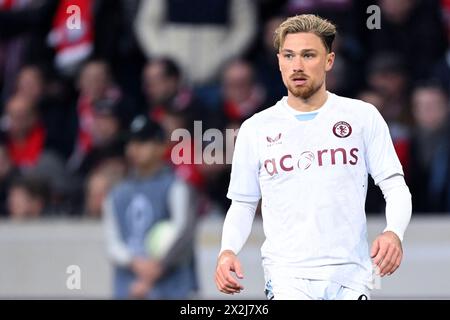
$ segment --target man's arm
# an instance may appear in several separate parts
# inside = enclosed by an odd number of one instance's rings
[[[412,210],[411,195],[402,175],[398,174],[390,177],[378,183],[378,185],[382,191],[386,202],[386,217],[387,225],[382,234],[377,237],[373,243],[371,251],[371,257],[373,258],[374,264],[378,266],[379,270],[381,276],[390,275],[398,268],[401,262],[403,254],[401,241],[402,242],[404,233],[410,221]]]
[[[122,267],[127,267],[132,263],[133,257],[131,253],[128,249],[126,245],[121,238],[115,213],[113,204],[111,198],[108,197],[105,201],[103,205],[103,220],[105,231],[106,240],[107,248],[108,255],[115,264]]]
[[[386,203],[386,219],[387,223],[386,228],[382,231],[392,231],[398,236],[401,241],[403,241],[403,237],[411,218],[412,210],[411,194],[408,187],[405,182],[404,177],[400,175],[394,175],[380,182],[379,186],[383,193]]]
[[[240,251],[248,238],[250,234],[258,202],[249,202],[233,200],[225,219],[223,227],[221,248],[219,256],[223,251],[228,250],[232,251],[236,256]]]
[[[235,278],[233,278],[230,271],[235,272],[238,278],[243,279],[242,267],[237,257],[237,255],[247,240],[250,233],[256,210],[259,201],[248,202],[233,200],[226,216],[223,228],[221,248],[217,264],[215,279],[217,288],[222,292],[230,294],[239,293],[243,288]]]

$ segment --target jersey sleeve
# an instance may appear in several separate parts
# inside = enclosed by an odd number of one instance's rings
[[[260,164],[257,149],[257,141],[255,132],[249,124],[249,120],[246,120],[241,126],[237,137],[233,156],[230,182],[228,190],[227,197],[232,200],[243,201],[258,201],[261,197],[259,182],[259,170]]]
[[[366,127],[367,131],[365,132],[366,162],[369,174],[372,176],[376,185],[381,181],[389,177],[397,174],[404,175],[402,167],[395,150],[393,144],[387,124],[379,112],[374,106],[370,105],[372,110],[368,126]]]

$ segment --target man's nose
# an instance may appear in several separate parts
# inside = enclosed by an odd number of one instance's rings
[[[301,56],[298,56],[294,58],[293,67],[293,72],[296,73],[303,72],[304,70],[304,65]]]

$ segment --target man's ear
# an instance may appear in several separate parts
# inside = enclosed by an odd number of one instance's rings
[[[327,54],[326,62],[325,71],[328,71],[327,72],[331,70],[333,66],[335,58],[335,53],[333,52],[331,52]]]

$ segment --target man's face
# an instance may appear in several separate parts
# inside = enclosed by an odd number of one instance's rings
[[[413,94],[413,115],[419,127],[430,131],[434,131],[443,127],[446,123],[449,111],[448,102],[444,94],[436,89],[422,88],[416,90]]]
[[[104,63],[98,62],[92,62],[85,66],[81,72],[79,82],[80,89],[83,95],[87,96],[92,100],[98,99],[102,97],[110,84],[108,68]]]
[[[149,64],[144,70],[143,77],[144,92],[148,99],[150,103],[155,104],[160,104],[164,103],[169,99],[176,95],[179,83],[176,78],[165,75],[164,66],[160,63],[157,62]]]
[[[19,220],[29,218],[35,217],[39,216],[43,208],[43,201],[36,197],[31,196],[24,188],[18,187],[12,187],[9,191],[7,200],[8,210],[11,218]]]
[[[315,93],[324,85],[326,72],[331,70],[334,60],[334,53],[327,53],[326,49],[320,38],[316,35],[312,33],[296,33],[294,34],[287,34],[278,54],[279,65],[283,81],[289,92],[289,94],[302,99],[307,99]]]
[[[44,93],[44,82],[42,76],[39,71],[35,68],[31,67],[27,67],[22,69],[19,74],[17,80],[17,93],[27,96],[31,101],[37,101]]]
[[[241,103],[247,100],[251,96],[253,87],[254,86],[252,74],[252,70],[250,66],[240,62],[236,62],[228,67],[224,73],[223,82],[223,88],[224,94],[227,100],[232,101],[236,103]]]
[[[147,141],[138,141],[133,140],[128,143],[126,150],[126,155],[128,160],[133,167],[139,170],[143,169],[147,169],[162,160],[164,153],[165,149],[165,145],[151,140]]]
[[[376,72],[371,74],[368,79],[370,87],[374,88],[378,92],[382,93],[385,97],[389,98],[394,97],[404,92],[406,84],[406,76],[401,72],[392,70],[394,71],[388,71]]]
[[[111,115],[107,115],[95,114],[94,117],[93,135],[94,141],[96,145],[102,145],[111,141],[120,133],[120,125],[119,121],[115,116]]]
[[[36,124],[37,118],[31,102],[25,98],[20,97],[16,97],[11,99],[8,103],[6,107],[6,114],[9,124],[8,133],[11,137],[16,138],[21,138],[26,137],[35,124]]]

